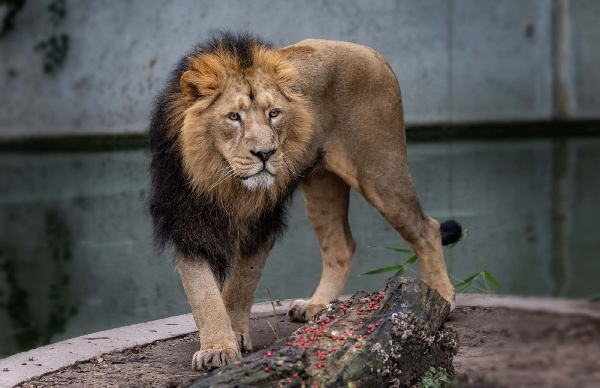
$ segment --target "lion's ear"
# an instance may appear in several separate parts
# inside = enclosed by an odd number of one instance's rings
[[[191,70],[184,72],[180,79],[180,87],[183,94],[194,99],[209,97],[216,97],[225,86],[226,72],[222,62],[216,55],[210,54],[205,54],[193,60]]]
[[[183,94],[187,97],[193,99],[198,99],[204,97],[199,88],[200,84],[200,74],[196,71],[188,70],[181,76],[180,81],[180,87]]]

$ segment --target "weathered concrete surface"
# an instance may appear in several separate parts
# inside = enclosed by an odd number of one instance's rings
[[[32,378],[105,353],[142,345],[192,332],[196,330],[191,313],[178,316],[90,334],[20,353],[4,359],[0,359],[0,388],[8,388]],[[518,297],[497,295],[467,294],[459,294],[456,299],[457,307],[503,307],[533,311],[588,316],[600,320],[600,304],[562,299]],[[273,305],[269,302],[255,304],[252,309],[253,317],[273,314]],[[277,314],[286,313],[293,300],[274,302],[274,307]],[[349,296],[344,296],[339,299],[345,299]],[[34,361],[28,361],[31,356]],[[9,371],[2,371],[5,367]]]
[[[370,2],[355,0],[316,0],[309,2],[270,0],[179,1],[133,0],[110,3],[93,0],[84,2],[67,1],[68,15],[55,31],[69,33],[72,46],[64,66],[53,75],[44,74],[41,55],[32,48],[36,43],[48,38],[53,31],[43,2],[28,1],[23,12],[16,20],[16,30],[1,41],[0,81],[4,92],[0,94],[0,137],[72,134],[143,132],[147,125],[152,100],[176,60],[194,44],[216,29],[248,30],[272,40],[280,47],[307,38],[339,39],[365,44],[378,50],[388,58],[398,77],[403,90],[407,123],[422,123],[547,119],[553,116],[557,62],[565,63],[565,81],[568,85],[570,117],[598,118],[600,82],[595,75],[600,54],[598,44],[600,3],[592,0],[566,2],[565,18],[567,27],[561,37],[566,43],[559,62],[553,55],[556,27],[553,4],[561,0],[486,0],[393,0]]]
[[[583,301],[540,297],[523,297],[503,295],[479,294],[458,294],[456,297],[456,305],[462,307],[504,307],[514,309],[569,315],[579,315],[593,318],[600,319],[600,303],[591,303]]]
[[[566,39],[567,51],[565,58],[566,73],[569,86],[569,92],[568,107],[570,116],[580,118],[598,118],[600,109],[600,77],[598,77],[598,69],[600,69],[600,2],[593,0],[570,0],[569,5],[569,10]]]

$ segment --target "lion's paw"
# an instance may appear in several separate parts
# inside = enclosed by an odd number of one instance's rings
[[[442,297],[450,304],[450,311],[452,311],[455,309],[456,303],[455,301],[456,297],[455,289],[453,287],[449,286],[450,287],[441,287],[437,288],[437,290]]]
[[[292,321],[299,322],[306,322],[320,310],[327,305],[321,304],[314,304],[309,301],[299,300],[295,300],[292,304],[288,312],[288,316],[290,317]]]
[[[253,348],[252,341],[250,335],[248,331],[243,332],[235,334],[241,352],[252,352]]]
[[[453,312],[456,306],[456,294],[454,290],[453,291],[450,297],[445,297],[445,298],[450,304],[450,311]]]
[[[217,348],[213,349],[201,349],[194,354],[192,362],[192,369],[200,371],[208,371],[240,360],[241,356],[237,348]]]

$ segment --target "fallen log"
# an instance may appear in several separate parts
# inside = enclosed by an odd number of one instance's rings
[[[368,293],[360,290],[348,300],[333,302],[320,312],[308,323],[300,328],[290,337],[278,340],[271,349],[261,351],[234,364],[223,367],[186,386],[195,388],[235,386],[246,387],[399,387],[411,386],[432,367],[445,369],[453,374],[452,360],[458,349],[458,335],[452,326],[444,325],[444,321],[450,310],[449,304],[436,291],[420,280],[408,278],[390,278],[383,292]]]

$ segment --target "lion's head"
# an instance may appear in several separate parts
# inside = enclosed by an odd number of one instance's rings
[[[252,214],[277,201],[280,193],[288,188],[290,184],[298,179],[298,174],[310,163],[307,148],[312,137],[311,118],[306,101],[294,88],[296,72],[282,53],[251,40],[242,51],[238,44],[233,46],[221,38],[212,49],[187,57],[188,66],[179,79],[180,91],[178,97],[173,99],[174,128],[182,157],[184,171],[194,189],[217,200],[225,207],[240,212]]]

